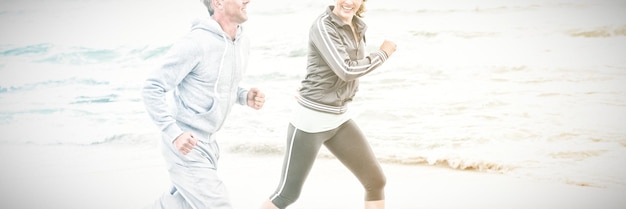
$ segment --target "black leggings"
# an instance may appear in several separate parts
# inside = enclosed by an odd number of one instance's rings
[[[356,176],[363,186],[366,192],[365,199],[367,201],[384,200],[384,188],[386,180],[381,168],[374,155],[373,151],[355,122],[349,120],[337,128],[332,130],[318,133],[307,133],[301,130],[296,129],[293,125],[289,124],[286,151],[280,182],[278,188],[270,198],[273,204],[279,208],[283,209],[297,200],[300,194],[303,185],[320,149],[322,143]]]

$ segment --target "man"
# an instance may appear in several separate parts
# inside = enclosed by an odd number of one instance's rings
[[[145,82],[142,91],[143,98],[150,117],[162,132],[162,150],[168,169],[173,187],[155,202],[152,208],[230,209],[231,205],[223,183],[216,175],[219,148],[214,134],[220,129],[235,102],[259,110],[265,102],[265,95],[256,88],[246,89],[238,87],[248,62],[249,48],[249,40],[244,36],[241,24],[247,20],[246,7],[250,0],[202,0],[209,11],[209,16],[195,20],[189,33],[171,47],[161,66],[151,73]],[[173,105],[168,105],[166,98],[172,99]]]

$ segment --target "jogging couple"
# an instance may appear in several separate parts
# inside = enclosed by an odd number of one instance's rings
[[[215,135],[226,119],[234,104],[246,105],[254,109],[261,109],[265,102],[265,94],[257,88],[243,88],[239,85],[247,66],[250,47],[249,41],[242,25],[248,18],[246,9],[251,0],[202,0],[208,11],[206,17],[195,19],[189,33],[173,44],[161,63],[147,78],[142,88],[142,95],[149,116],[162,133],[162,150],[172,185],[171,189],[158,198],[149,208],[162,209],[232,209],[225,186],[216,174],[219,149]],[[365,137],[351,117],[351,112],[348,106],[357,92],[359,84],[358,79],[379,67],[394,53],[396,46],[393,42],[384,41],[378,50],[369,53],[365,51],[365,34],[367,27],[362,18],[365,0],[334,0],[336,4],[323,8],[322,14],[315,18],[310,28],[306,75],[302,81],[296,101],[299,105],[295,108],[287,130],[287,143],[281,176],[276,189],[261,205],[262,209],[283,209],[297,200],[309,172],[322,145],[332,152],[361,182],[366,194],[364,200],[366,209],[384,209],[384,187],[387,180]]]

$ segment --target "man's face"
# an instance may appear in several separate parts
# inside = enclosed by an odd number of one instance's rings
[[[232,22],[234,22],[240,24],[244,22],[248,19],[246,7],[250,0],[222,0],[222,2],[226,16],[230,18]]]

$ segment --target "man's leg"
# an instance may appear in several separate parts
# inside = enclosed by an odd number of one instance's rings
[[[179,154],[170,144],[165,144],[162,150],[168,166],[169,175],[174,187],[170,192],[163,195],[156,205],[162,205],[169,209],[175,209],[179,208],[190,209],[232,209],[229,198],[225,185],[217,175],[216,166],[219,151],[216,142],[209,142],[199,141],[193,151],[186,155]]]
[[[228,194],[228,193],[224,184],[218,177],[215,169],[207,168],[184,168],[175,168],[170,171],[172,182],[177,190],[174,195],[180,195],[185,201],[184,205],[190,205],[194,209],[232,209]]]
[[[154,204],[150,206],[145,208],[146,209],[183,209],[183,208],[187,209],[191,209],[191,208],[180,194],[176,189],[177,188],[173,187],[168,191],[164,193],[160,198],[156,200]]]

